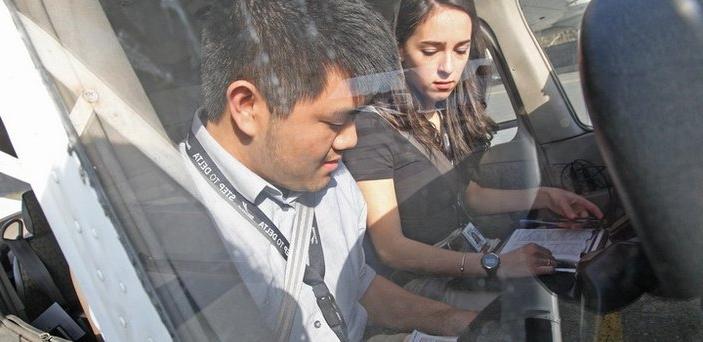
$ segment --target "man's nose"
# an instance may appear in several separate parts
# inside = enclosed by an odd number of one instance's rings
[[[340,130],[333,143],[333,149],[337,151],[341,151],[353,148],[357,143],[357,139],[356,126],[354,120],[349,120]]]

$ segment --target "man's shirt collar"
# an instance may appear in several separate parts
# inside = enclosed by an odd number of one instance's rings
[[[196,138],[207,152],[220,170],[241,195],[245,197],[248,201],[257,205],[266,197],[273,199],[279,204],[287,206],[291,206],[304,193],[300,192],[286,191],[286,194],[282,191],[249,169],[233,156],[224,149],[209,133],[201,121],[200,110],[193,119],[192,130]]]

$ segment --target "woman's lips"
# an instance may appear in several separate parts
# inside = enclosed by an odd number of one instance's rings
[[[434,87],[438,90],[441,91],[449,91],[453,90],[455,81],[449,81],[447,82],[433,82]]]

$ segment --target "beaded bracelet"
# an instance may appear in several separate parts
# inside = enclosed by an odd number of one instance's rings
[[[457,267],[462,275],[465,269],[465,265],[467,254],[468,253],[463,253],[462,257],[461,262]]]

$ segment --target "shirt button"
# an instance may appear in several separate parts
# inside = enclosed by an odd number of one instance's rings
[[[318,320],[314,322],[314,327],[316,328],[320,328],[322,324],[320,324],[322,323]]]

